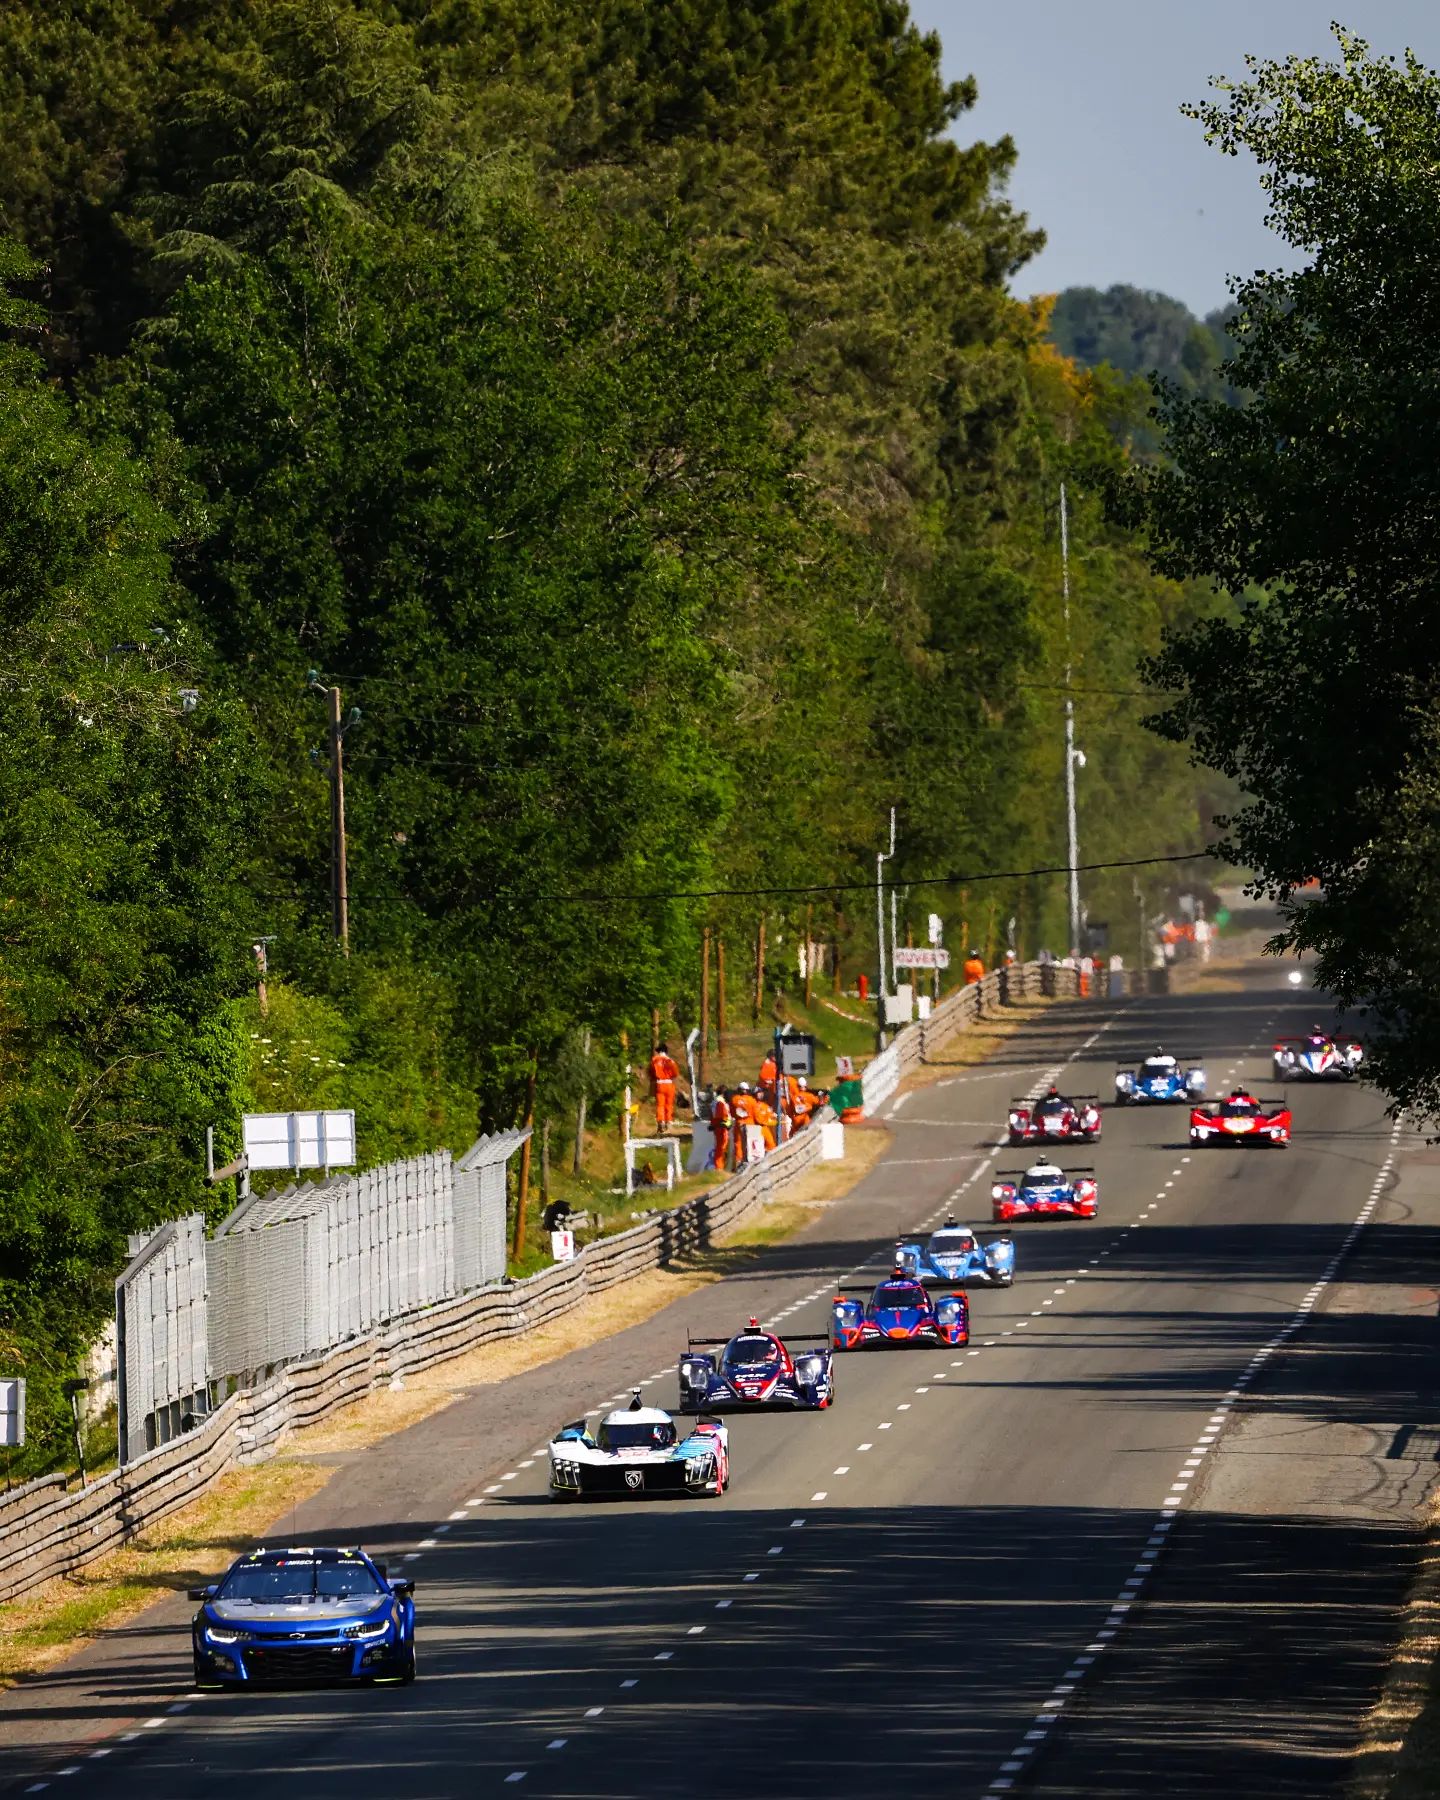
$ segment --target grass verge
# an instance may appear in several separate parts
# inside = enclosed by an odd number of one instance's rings
[[[1350,1800],[1420,1800],[1440,1793],[1440,1496],[1431,1496],[1424,1517],[1420,1565],[1402,1613],[1400,1636],[1380,1698],[1365,1719],[1349,1788]]]
[[[478,1348],[415,1376],[401,1388],[377,1391],[319,1426],[290,1435],[277,1458],[226,1474],[210,1491],[116,1552],[0,1607],[0,1688],[44,1672],[105,1631],[125,1624],[160,1596],[205,1582],[329,1481],[337,1458],[346,1458],[455,1403],[467,1393],[544,1365],[651,1318],[674,1301],[724,1278],[807,1225],[825,1205],[847,1193],[879,1161],[890,1136],[883,1128],[848,1129],[844,1161],[816,1165],[795,1182],[784,1198],[763,1209],[703,1256],[677,1268],[648,1272],[589,1299],[563,1317],[526,1335]]]

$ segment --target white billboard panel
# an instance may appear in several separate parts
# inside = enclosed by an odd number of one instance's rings
[[[258,1114],[245,1114],[243,1119],[244,1149],[251,1171],[270,1170],[351,1167],[356,1163],[355,1117],[353,1110]]]
[[[25,1441],[25,1406],[26,1384],[24,1378],[0,1378],[0,1448],[23,1448]]]

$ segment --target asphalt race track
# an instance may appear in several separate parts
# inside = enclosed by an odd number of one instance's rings
[[[539,1372],[484,1390],[345,1464],[296,1520],[294,1540],[359,1542],[417,1579],[421,1678],[413,1688],[195,1696],[189,1690],[188,1605],[170,1599],[49,1676],[0,1698],[0,1792],[227,1800],[475,1796],[898,1795],[1305,1795],[1339,1792],[1360,1715],[1374,1696],[1413,1548],[1404,1525],[1435,1471],[1434,1291],[1416,1273],[1436,1265],[1440,1172],[1417,1141],[1396,1137],[1376,1095],[1350,1086],[1293,1086],[1294,1148],[1189,1150],[1184,1109],[1107,1108],[1099,1168],[1097,1221],[1019,1225],[1016,1288],[973,1291],[971,1349],[881,1351],[837,1358],[837,1404],[828,1414],[735,1417],[732,1490],[721,1501],[552,1506],[541,1446],[555,1427],[644,1381],[647,1400],[675,1404],[674,1362],[686,1327],[726,1334],[753,1312],[785,1331],[823,1330],[838,1278],[866,1263],[857,1291],[886,1266],[894,1230],[941,1217],[957,1188],[956,1216],[987,1225],[989,1172],[1022,1159],[993,1147],[1005,1102],[1055,1071],[1066,1091],[1110,1093],[1116,1053],[1157,1044],[1207,1060],[1213,1094],[1242,1079],[1267,1095],[1272,1036],[1308,1026],[1316,1007],[1268,971],[1239,992],[1052,1009],[993,1064],[911,1092],[897,1107],[890,1157],[805,1235],[650,1323]]]

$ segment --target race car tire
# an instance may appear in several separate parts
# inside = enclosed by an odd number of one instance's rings
[[[203,1669],[200,1661],[197,1657],[194,1661],[194,1672],[193,1685],[198,1690],[211,1692],[220,1691],[225,1685],[207,1670]]]
[[[417,1657],[416,1648],[413,1641],[410,1646],[408,1656],[401,1672],[400,1679],[401,1685],[410,1685],[415,1681],[417,1672]]]

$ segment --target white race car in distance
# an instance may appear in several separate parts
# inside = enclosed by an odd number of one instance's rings
[[[550,1445],[550,1495],[556,1501],[599,1497],[640,1498],[659,1495],[721,1496],[729,1482],[728,1429],[720,1418],[702,1417],[689,1426],[683,1438],[670,1413],[642,1405],[638,1389],[629,1407],[609,1413],[592,1434],[583,1418],[561,1428]]]
[[[1346,1037],[1334,1038],[1315,1027],[1307,1036],[1284,1038],[1275,1043],[1273,1055],[1275,1079],[1350,1079],[1357,1072],[1364,1058],[1363,1046],[1355,1039]]]

